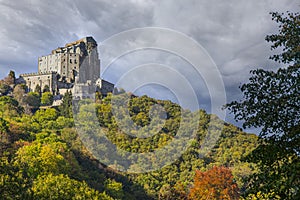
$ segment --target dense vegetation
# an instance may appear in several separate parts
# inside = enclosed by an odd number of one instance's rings
[[[253,70],[250,82],[240,87],[245,97],[243,101],[230,103],[226,106],[235,114],[237,120],[245,120],[244,127],[263,127],[259,137],[253,134],[246,134],[236,127],[224,122],[214,115],[208,114],[203,110],[193,112],[183,109],[177,104],[164,100],[158,100],[145,96],[139,97],[123,92],[117,95],[110,94],[104,98],[97,94],[96,101],[84,100],[74,106],[77,114],[73,116],[71,92],[66,93],[60,106],[52,108],[53,97],[46,88],[36,87],[35,91],[26,94],[26,85],[15,85],[15,74],[11,71],[7,77],[0,81],[0,199],[236,199],[240,198],[251,199],[299,199],[299,90],[299,14],[289,14],[287,18],[277,13],[273,13],[274,20],[281,23],[279,34],[268,36],[267,40],[275,43],[273,47],[284,46],[284,52],[271,58],[290,65],[275,72],[262,70]],[[113,170],[123,165],[117,161],[108,167],[105,163],[112,156],[105,154],[109,144],[98,144],[103,137],[102,133],[121,150],[134,153],[152,152],[168,144],[179,134],[193,134],[195,135],[182,155],[171,164],[157,170],[143,173],[129,173]],[[159,129],[147,129],[152,120],[158,120],[151,115],[153,105],[159,105],[165,112],[162,117],[166,120]],[[137,171],[152,160],[152,156],[135,164],[129,163],[126,170]],[[209,152],[202,148],[206,137],[217,139]],[[140,127],[140,131],[122,125],[132,121]],[[117,107],[117,112],[113,110],[113,103],[120,102],[126,105]],[[97,124],[92,118],[95,112]],[[147,134],[151,137],[139,137]],[[127,115],[119,117],[122,113]]]
[[[67,93],[64,97],[61,106],[55,108],[45,107],[36,108],[52,99],[48,91],[24,94],[27,101],[19,97],[21,87],[17,85],[11,89],[10,95],[4,95],[0,97],[1,165],[1,176],[0,189],[3,199],[57,199],[61,198],[78,199],[86,198],[91,199],[158,199],[172,199],[176,193],[186,199],[192,186],[196,170],[204,171],[215,166],[225,166],[232,172],[239,187],[243,190],[245,184],[242,178],[251,174],[254,168],[253,164],[241,161],[242,157],[248,154],[255,148],[257,136],[244,133],[239,129],[229,124],[225,124],[215,116],[209,115],[202,110],[192,113],[169,101],[156,100],[145,96],[140,97],[130,96],[128,103],[130,118],[138,125],[142,127],[150,123],[149,111],[152,105],[157,104],[163,107],[166,112],[166,121],[160,132],[149,138],[142,139],[126,135],[119,129],[113,115],[111,102],[116,100],[123,101],[129,94],[109,95],[104,98],[98,98],[91,108],[96,109],[99,123],[106,132],[108,137],[111,141],[127,151],[136,152],[147,152],[164,145],[175,136],[180,126],[184,126],[187,130],[190,123],[199,123],[194,142],[182,156],[172,164],[153,172],[138,174],[129,174],[117,172],[97,161],[93,156],[83,145],[75,129],[71,105],[71,94]],[[207,133],[207,125],[214,127],[215,131],[222,131],[221,137],[211,152],[199,159],[201,141]],[[87,123],[83,119],[88,116],[90,104],[83,102],[79,109],[82,122]],[[190,119],[183,122],[181,118],[182,112]],[[192,122],[196,114],[200,117],[200,121]],[[85,124],[90,127],[94,125]]]
[[[243,101],[235,101],[226,106],[235,114],[236,119],[244,121],[244,127],[261,127],[259,146],[252,154],[247,157],[248,161],[257,163],[259,170],[249,177],[249,187],[248,192],[253,194],[258,193],[268,194],[268,198],[273,199],[299,199],[300,197],[300,132],[300,30],[300,14],[287,12],[287,16],[283,14],[276,13],[272,13],[273,20],[279,23],[279,33],[267,36],[266,40],[273,43],[272,49],[280,48],[283,51],[270,57],[274,61],[285,64],[285,67],[280,68],[276,71],[268,71],[263,69],[259,69],[251,71],[252,75],[248,83],[242,85],[241,90],[244,95]]]
[[[206,171],[214,166],[226,166],[232,173],[242,193],[245,183],[242,179],[252,173],[255,168],[253,164],[241,161],[241,158],[249,154],[256,146],[257,136],[244,133],[239,129],[229,124],[225,124],[215,116],[209,115],[202,110],[193,113],[182,109],[178,105],[168,101],[156,100],[145,96],[139,97],[131,96],[128,106],[131,118],[137,125],[144,126],[150,123],[149,112],[151,106],[155,104],[161,105],[165,109],[167,116],[164,126],[159,133],[150,138],[141,139],[124,134],[118,128],[111,111],[111,102],[113,98],[120,100],[128,94],[111,95],[97,100],[93,107],[96,111],[99,121],[103,129],[107,130],[108,137],[111,141],[127,151],[138,152],[150,151],[163,145],[175,136],[181,121],[181,111],[192,118],[182,124],[187,128],[195,114],[200,116],[199,127],[194,142],[182,156],[172,164],[156,171],[139,174],[129,174],[118,172],[98,162],[93,156],[82,144],[74,127],[74,121],[72,117],[71,100],[71,93],[66,93],[62,105],[56,108],[41,107],[36,110],[36,106],[25,105],[17,101],[18,94],[11,91],[12,96],[3,95],[0,99],[1,161],[1,177],[0,188],[1,196],[5,199],[80,199],[84,198],[91,199],[158,199],[178,199],[173,194],[179,194],[183,199],[187,197],[192,186],[196,170]],[[207,133],[207,125],[215,127],[215,131],[222,131],[221,137],[211,152],[199,159],[201,140]],[[80,114],[81,119],[88,115],[89,109],[85,109],[92,104],[83,103],[80,109],[84,110]],[[31,109],[25,113],[26,107]]]

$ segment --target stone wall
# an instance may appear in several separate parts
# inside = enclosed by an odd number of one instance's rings
[[[92,81],[93,84],[95,84],[96,80],[100,78],[100,61],[98,57],[98,55],[97,48],[95,48],[89,52],[88,56],[85,56],[80,66],[79,72],[79,76],[78,83],[84,83],[89,80]]]
[[[40,73],[55,72],[60,73],[62,63],[61,60],[61,54],[51,54],[51,55],[40,57],[38,60],[38,72]]]
[[[20,75],[20,78],[25,82],[27,87],[29,91],[34,91],[37,85],[40,85],[42,92],[46,85],[47,85],[52,93],[55,94],[57,93],[57,88],[58,90],[57,84],[58,84],[57,80],[58,78],[58,74],[55,72],[52,72],[48,73],[38,73],[24,74]]]
[[[99,89],[99,90],[101,93],[102,94],[105,96],[109,93],[113,92],[114,86],[115,85],[111,83],[102,79],[98,79],[96,83],[96,85]]]
[[[78,100],[83,99],[95,99],[95,96],[96,86],[89,83],[78,83],[77,85],[76,83],[72,89],[73,100],[74,99]]]
[[[88,80],[96,81],[100,76],[100,61],[98,57],[97,46],[96,41],[91,37],[87,37],[80,40],[70,43],[66,44],[65,47],[60,47],[52,51],[52,54],[45,56],[40,57],[38,60],[38,69],[39,73],[53,72],[57,72],[60,76],[59,77],[59,81],[70,83],[74,83],[76,75],[80,77],[79,79],[80,83],[84,83]]]

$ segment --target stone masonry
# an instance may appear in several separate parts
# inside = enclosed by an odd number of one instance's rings
[[[46,85],[54,95],[63,95],[68,90],[72,90],[77,96],[79,98],[85,97],[87,93],[91,93],[91,87],[87,90],[84,89],[92,85],[104,95],[113,91],[114,85],[100,78],[100,62],[97,49],[97,42],[91,37],[86,37],[74,42],[66,44],[64,47],[60,47],[52,51],[51,55],[43,56],[38,58],[38,73],[25,74],[21,74],[19,79],[16,81],[19,83],[25,83],[29,91],[34,91],[37,85],[39,85],[43,91]],[[76,90],[74,85],[76,85]]]

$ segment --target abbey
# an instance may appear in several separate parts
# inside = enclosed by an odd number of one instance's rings
[[[97,42],[91,37],[86,37],[71,43],[69,43],[62,47],[52,50],[51,55],[43,56],[38,58],[38,73],[21,74],[17,82],[26,84],[28,91],[34,91],[39,86],[42,91],[47,88],[55,95],[63,95],[66,91],[71,90],[73,94],[77,95],[78,98],[87,98],[90,94],[95,92],[95,89],[105,95],[108,93],[113,91],[114,85],[111,83],[100,78],[100,62],[97,49]]]

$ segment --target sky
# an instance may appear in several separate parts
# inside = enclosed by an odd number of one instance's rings
[[[98,43],[102,70],[101,76],[105,79],[139,95],[146,94],[150,96],[162,99],[168,99],[183,104],[185,108],[195,109],[190,100],[196,96],[199,107],[213,113],[221,114],[212,108],[214,101],[219,104],[241,99],[242,95],[237,87],[246,82],[250,76],[249,70],[259,68],[275,70],[281,66],[267,58],[275,52],[271,52],[269,43],[264,40],[266,35],[278,32],[278,25],[271,19],[269,12],[274,11],[282,12],[299,10],[300,3],[295,0],[263,0],[259,1],[239,0],[177,0],[120,0],[116,1],[108,0],[92,0],[88,1],[74,0],[49,1],[31,0],[20,0],[10,1],[0,0],[0,22],[1,26],[0,35],[0,78],[6,76],[11,69],[18,74],[37,71],[37,60],[39,56],[50,54],[51,50],[86,36],[93,36]],[[233,122],[232,115],[226,114],[225,120],[240,126],[240,123]],[[108,63],[118,52],[120,56],[111,64]]]

